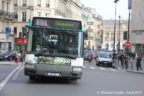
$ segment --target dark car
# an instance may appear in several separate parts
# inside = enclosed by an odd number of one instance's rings
[[[88,60],[91,61],[92,59],[92,53],[90,52],[84,52],[84,60]]]
[[[0,56],[0,61],[5,59],[5,57],[2,53]]]
[[[16,55],[16,51],[14,51],[10,52],[7,56],[6,54],[4,58],[6,59],[4,60],[9,60],[10,61],[15,59]]]

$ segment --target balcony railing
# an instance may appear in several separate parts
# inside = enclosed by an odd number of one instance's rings
[[[8,12],[1,10],[0,11],[0,16],[2,16],[3,18],[14,19],[18,19],[16,18],[17,16],[13,13]]]

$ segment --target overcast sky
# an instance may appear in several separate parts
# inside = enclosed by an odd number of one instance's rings
[[[114,0],[81,0],[81,3],[89,7],[96,8],[96,10],[103,18],[104,19],[114,19],[115,17],[115,5]],[[121,18],[122,19],[128,19],[128,0],[119,0],[117,3],[117,18],[118,18],[120,14]]]

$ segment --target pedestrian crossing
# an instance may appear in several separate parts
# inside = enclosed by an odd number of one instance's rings
[[[117,72],[121,72],[123,71],[119,70],[107,67],[101,67],[89,65],[85,65],[84,64],[83,69],[87,69],[91,70],[89,69],[93,70],[97,70],[108,71]]]

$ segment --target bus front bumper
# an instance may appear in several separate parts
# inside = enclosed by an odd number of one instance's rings
[[[75,67],[69,66],[63,66],[55,65],[41,64],[36,64],[34,68],[29,68],[25,67],[24,72],[25,75],[34,76],[39,76],[54,77],[65,78],[76,79],[80,79],[82,75],[82,69],[83,71],[82,67],[78,67],[74,66]]]

